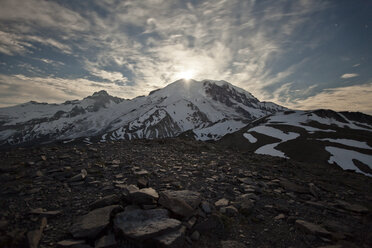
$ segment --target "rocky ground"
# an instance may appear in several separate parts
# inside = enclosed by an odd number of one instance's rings
[[[224,247],[372,247],[372,178],[330,166],[298,163],[294,161],[229,150],[214,144],[177,139],[170,140],[121,142],[86,145],[82,143],[54,144],[24,148],[14,148],[0,151],[0,247]]]

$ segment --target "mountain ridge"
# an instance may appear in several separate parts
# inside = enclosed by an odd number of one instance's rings
[[[2,145],[21,144],[38,140],[44,142],[55,140],[66,140],[81,137],[89,137],[101,135],[101,140],[133,139],[142,138],[157,138],[174,137],[185,131],[196,130],[201,140],[218,139],[227,133],[238,130],[251,120],[264,116],[268,113],[285,110],[287,108],[271,103],[261,102],[250,93],[225,81],[204,80],[200,81],[180,79],[163,88],[152,91],[146,96],[127,99],[112,96],[103,90],[96,92],[81,100],[73,100],[58,104],[52,104],[32,102],[11,107],[0,109],[0,141]]]

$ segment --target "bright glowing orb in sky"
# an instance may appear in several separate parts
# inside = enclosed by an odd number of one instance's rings
[[[177,78],[181,79],[185,79],[187,80],[192,78],[195,74],[193,70],[186,70],[184,71],[180,71],[182,72],[178,73]]]

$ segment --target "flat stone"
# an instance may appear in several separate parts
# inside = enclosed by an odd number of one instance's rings
[[[144,188],[130,193],[130,197],[133,203],[138,204],[151,204],[156,203],[159,197],[158,193],[152,188]]]
[[[204,212],[208,214],[212,212],[211,207],[209,203],[205,201],[204,200],[201,204],[201,207]]]
[[[281,178],[280,182],[279,182],[281,186],[285,189],[289,191],[291,191],[299,193],[310,193],[309,189],[308,188],[297,184],[289,181],[289,180],[282,178]]]
[[[109,234],[102,237],[95,242],[95,248],[106,248],[117,247],[117,243],[113,234]]]
[[[103,230],[109,223],[110,219],[110,215],[113,210],[120,207],[118,205],[109,206],[102,208],[96,209],[83,216],[80,216],[75,223],[71,227],[70,231],[74,238],[93,238]]]
[[[285,218],[285,215],[281,213],[282,214],[280,214],[273,218],[276,220],[280,220]]]
[[[316,224],[312,223],[302,220],[296,220],[295,223],[296,226],[303,231],[310,234],[325,237],[331,237],[331,233],[322,227]]]
[[[232,217],[238,215],[238,210],[233,206],[228,206],[226,207],[222,207],[220,210],[220,212],[226,214],[228,216]]]
[[[90,206],[91,209],[101,208],[107,206],[116,204],[120,202],[120,199],[118,195],[112,194],[113,195],[109,195],[102,197],[103,198],[97,200],[93,202]]]
[[[85,179],[87,175],[87,171],[84,169],[83,169],[80,171],[82,172],[74,176],[67,181],[71,182],[77,182]]]
[[[167,248],[174,248],[183,247],[185,240],[186,227],[182,226],[178,229],[178,230],[170,232],[171,233],[164,234],[160,236],[155,238],[155,239],[160,246],[160,247]]]
[[[118,214],[116,216],[114,219],[114,227],[122,232],[123,235],[130,238],[140,240],[157,237],[157,236],[177,230],[181,226],[181,222],[175,219],[168,218],[169,214],[166,209],[153,209],[149,210],[135,209],[133,210],[125,211]]]
[[[343,209],[354,212],[359,213],[368,213],[369,211],[370,210],[365,207],[357,204],[353,204],[340,200],[336,200],[336,205],[342,208]]]
[[[237,241],[229,240],[227,241],[221,241],[221,244],[222,248],[246,248],[246,246],[242,243]]]
[[[239,203],[239,210],[243,215],[247,215],[246,216],[251,214],[254,208],[254,204],[252,200],[245,200]]]
[[[229,202],[230,201],[224,198],[221,199],[215,202],[215,206],[219,208],[220,207],[224,207],[228,206]]]
[[[47,224],[47,220],[44,216],[41,221],[41,223],[39,229],[33,230],[28,232],[27,235],[28,242],[29,246],[29,248],[37,248],[41,239],[43,231]]]
[[[250,178],[247,177],[243,178],[238,178],[238,181],[242,183],[251,185],[254,184],[253,180]]]
[[[140,188],[144,188],[148,187],[148,180],[146,178],[142,177],[138,178],[137,182],[137,186]]]
[[[53,211],[48,211],[42,208],[38,208],[30,210],[30,214],[34,214],[43,215],[50,216],[57,215],[61,213],[62,212],[57,210]]]
[[[195,210],[199,205],[201,201],[201,198],[199,193],[187,190],[182,190],[178,191],[164,191],[160,193],[159,204],[160,204],[174,213],[181,216],[185,217],[189,217],[194,214]]]
[[[74,240],[70,239],[68,240],[63,240],[58,242],[57,245],[57,246],[62,248],[63,247],[73,247],[77,245],[85,244],[85,241],[83,240]]]

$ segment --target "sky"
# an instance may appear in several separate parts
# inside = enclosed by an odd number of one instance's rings
[[[112,95],[128,99],[147,94],[152,90],[163,87],[181,78],[225,80],[250,92],[260,100],[271,101],[293,109],[310,109],[327,108],[335,110],[360,111],[372,115],[372,0],[366,0],[217,0],[202,1],[192,0],[136,0],[130,1],[104,0],[90,1],[62,0],[49,1],[33,0],[0,0],[0,107],[15,105],[33,100],[41,102],[57,103],[75,99],[81,99],[103,89]]]

